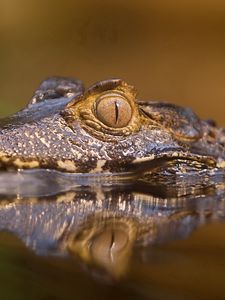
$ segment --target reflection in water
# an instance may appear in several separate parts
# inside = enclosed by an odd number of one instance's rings
[[[126,271],[132,251],[133,245],[137,236],[137,223],[131,218],[115,217],[117,216],[105,217],[101,214],[98,216],[92,215],[88,221],[81,225],[81,226],[77,232],[70,233],[66,241],[65,246],[73,254],[78,256],[85,262],[92,265],[98,266],[104,269],[114,276],[120,276]]]
[[[71,191],[52,196],[45,196],[37,197],[36,191],[33,197],[26,197],[22,194],[17,193],[16,198],[11,197],[12,191],[9,191],[9,195],[2,195],[0,207],[0,229],[11,231],[24,241],[26,245],[40,255],[48,255],[71,256],[81,261],[83,265],[118,279],[128,271],[131,259],[134,255],[142,261],[148,259],[148,249],[143,258],[143,250],[157,244],[163,244],[175,239],[186,239],[192,231],[203,224],[224,218],[225,210],[225,193],[222,175],[209,178],[198,177],[198,183],[196,178],[172,177],[166,181],[162,178],[157,184],[146,178],[131,184],[98,184],[91,186],[74,185]],[[26,194],[23,181],[23,189],[19,184],[18,189]],[[46,187],[49,182],[45,180]]]

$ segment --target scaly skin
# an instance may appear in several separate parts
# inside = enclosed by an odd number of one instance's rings
[[[187,172],[191,170],[197,170],[217,168],[225,169],[225,134],[223,128],[218,128],[209,122],[202,121],[190,110],[166,103],[138,101],[136,97],[136,92],[133,87],[118,79],[114,79],[100,82],[85,91],[80,81],[67,78],[54,77],[43,82],[34,95],[27,107],[23,110],[8,118],[0,120],[0,169],[30,169],[34,168],[53,169],[65,172],[78,173],[111,173],[138,172],[169,169],[174,172]],[[98,112],[98,104],[102,97],[106,98],[105,104]],[[111,97],[111,101],[115,101],[115,113],[110,107],[107,97]],[[116,117],[116,122],[122,122],[120,127],[118,123],[108,126]],[[125,101],[124,111],[119,101],[122,97],[122,105]],[[108,123],[102,119],[111,118]]]

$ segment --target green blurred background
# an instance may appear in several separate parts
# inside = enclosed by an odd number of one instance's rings
[[[24,106],[41,80],[50,75],[59,75],[79,77],[88,85],[96,81],[112,77],[121,77],[138,88],[140,98],[148,99],[165,100],[191,107],[203,118],[215,118],[220,125],[225,125],[224,115],[225,105],[225,1],[221,0],[187,0],[164,0],[105,0],[74,1],[70,0],[59,1],[27,0],[1,0],[0,19],[0,116],[12,113]]]

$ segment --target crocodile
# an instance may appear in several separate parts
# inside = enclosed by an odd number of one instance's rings
[[[187,173],[191,171],[213,170],[218,169],[225,170],[225,130],[216,126],[215,122],[208,120],[201,120],[191,109],[164,102],[150,101],[145,101],[138,99],[136,89],[120,79],[111,79],[98,82],[85,90],[82,82],[78,79],[59,77],[51,77],[42,82],[25,108],[11,116],[0,119],[0,170],[4,171],[19,170],[50,170],[64,173],[97,175],[104,174],[139,174],[145,172],[158,172]]]
[[[99,82],[85,90],[81,81],[71,78],[53,77],[43,81],[26,107],[13,115],[0,120],[0,230],[9,231],[19,237],[29,248],[39,255],[55,255],[76,258],[85,266],[96,272],[96,268],[117,279],[125,274],[133,253],[142,260],[140,248],[147,249],[144,258],[148,256],[149,246],[166,243],[172,240],[187,238],[191,232],[203,224],[224,218],[225,130],[216,126],[215,122],[202,120],[190,109],[163,102],[138,100],[136,89],[119,79],[112,79]],[[113,175],[131,178],[135,174],[143,176],[141,180],[126,184],[104,185],[96,180],[94,185],[87,186],[87,175],[95,178],[104,175],[107,180]],[[180,177],[176,174],[186,174]]]

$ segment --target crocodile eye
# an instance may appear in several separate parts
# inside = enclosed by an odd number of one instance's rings
[[[130,105],[127,100],[123,96],[116,94],[111,94],[109,95],[104,95],[97,100],[96,113],[97,117],[101,122],[110,127],[117,128],[121,128],[127,126],[131,119],[132,115],[132,109]]]

